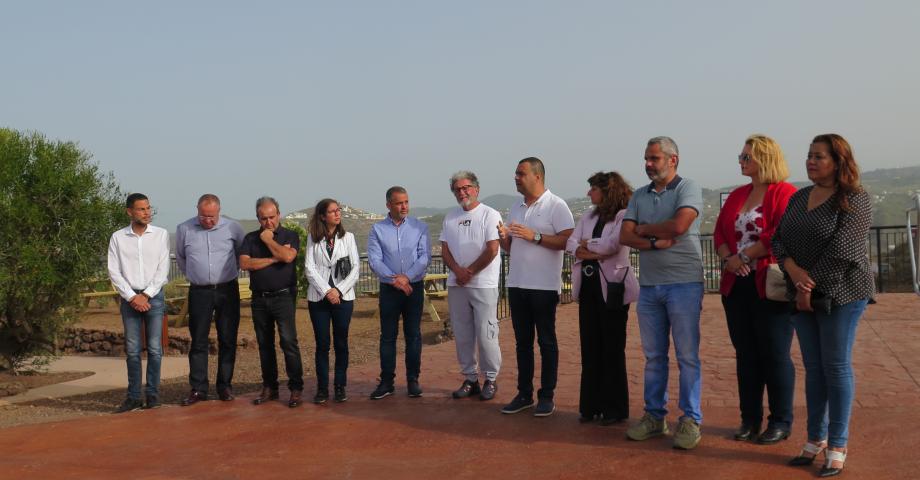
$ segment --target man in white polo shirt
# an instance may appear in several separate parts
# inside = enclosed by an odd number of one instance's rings
[[[542,161],[532,156],[520,161],[515,172],[516,189],[524,196],[523,202],[511,208],[509,225],[499,227],[501,247],[510,253],[510,266],[507,284],[513,329],[515,333],[518,371],[518,395],[502,409],[502,413],[514,414],[534,406],[533,392],[534,359],[533,346],[535,330],[541,354],[541,387],[537,394],[538,400],[534,415],[540,417],[551,415],[555,409],[553,397],[557,379],[558,351],[555,330],[555,314],[561,290],[561,273],[565,244],[574,229],[574,220],[571,212],[564,200],[547,190],[544,184],[545,170]]]
[[[458,360],[465,379],[459,389],[453,392],[453,398],[468,398],[478,393],[480,400],[492,400],[497,390],[496,380],[501,364],[501,353],[498,337],[499,331],[497,315],[498,289],[501,261],[498,255],[499,245],[498,225],[502,223],[499,212],[478,202],[479,188],[478,178],[473,172],[459,171],[450,178],[450,186],[459,206],[445,216],[441,235],[442,255],[445,264],[450,270],[447,282],[451,325],[454,334]],[[480,373],[486,379],[480,388],[479,380]]]

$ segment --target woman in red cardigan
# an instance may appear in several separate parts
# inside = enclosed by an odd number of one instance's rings
[[[773,444],[788,438],[793,419],[793,399],[795,372],[790,356],[793,327],[790,319],[791,305],[787,302],[777,302],[765,298],[765,281],[769,264],[776,262],[771,249],[771,238],[785,211],[788,202],[796,188],[786,181],[789,173],[781,148],[773,139],[762,135],[751,135],[738,158],[742,175],[750,177],[751,183],[733,190],[720,211],[714,234],[714,240],[718,255],[724,262],[720,288],[731,340],[736,352],[736,366],[742,423],[733,438],[740,441],[755,440],[761,444]],[[766,386],[770,413],[766,430],[760,432],[763,416],[763,393]]]

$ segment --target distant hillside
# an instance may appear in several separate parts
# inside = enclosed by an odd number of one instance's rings
[[[862,177],[864,186],[873,197],[874,225],[881,226],[895,226],[904,224],[905,210],[913,196],[920,193],[920,166],[875,170],[863,173]],[[345,205],[340,205],[343,211],[343,222],[347,230],[355,234],[359,248],[362,253],[366,250],[367,236],[371,226],[384,216]],[[711,234],[720,208],[720,196],[722,192],[729,192],[738,185],[714,189],[703,188],[704,212],[701,229],[702,234]],[[433,249],[436,253],[440,252],[438,239],[440,234],[444,215],[454,207],[441,208],[411,207],[411,214],[424,220],[429,226]],[[500,211],[506,220],[511,207],[521,200],[521,196],[517,194],[495,194],[481,199],[482,202]],[[591,207],[589,200],[585,197],[565,199],[576,219]],[[285,218],[305,225],[312,211],[311,207],[286,214]],[[258,222],[254,220],[239,220],[246,232],[258,229]],[[810,183],[800,182],[795,185],[800,188]]]
[[[900,226],[905,224],[905,211],[909,207],[914,196],[920,193],[920,166],[913,166],[889,169],[881,169],[864,172],[861,176],[863,185],[872,198],[873,204],[873,226]],[[722,192],[729,192],[739,185],[716,189],[703,189],[705,212],[701,231],[705,234],[711,233],[720,208],[720,196]],[[812,184],[807,182],[793,182],[798,189]]]

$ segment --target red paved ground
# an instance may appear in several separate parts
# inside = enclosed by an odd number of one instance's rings
[[[637,443],[624,439],[625,426],[604,427],[577,424],[577,387],[579,374],[576,305],[561,306],[558,319],[561,359],[556,415],[538,420],[529,414],[501,415],[497,409],[513,395],[515,373],[511,325],[503,323],[502,342],[506,366],[499,378],[499,401],[451,400],[448,393],[460,383],[452,343],[426,348],[423,353],[423,399],[408,399],[401,383],[396,396],[373,402],[365,397],[374,388],[377,366],[365,365],[351,370],[350,402],[319,407],[309,404],[293,411],[280,403],[258,407],[249,404],[250,395],[231,403],[213,401],[187,408],[168,407],[157,410],[0,430],[0,478],[257,478],[530,478],[813,478],[818,466],[798,470],[784,465],[804,440],[804,406],[803,375],[796,345],[794,349],[797,369],[796,419],[792,440],[776,446],[760,446],[727,439],[738,421],[733,352],[728,340],[723,313],[717,296],[707,296],[704,309],[702,357],[704,364],[704,439],[696,451],[672,451],[670,438]],[[920,297],[889,293],[868,309],[857,338],[855,358],[858,385],[845,478],[917,478],[920,458],[911,448],[920,442]],[[641,359],[635,317],[631,312],[628,349],[633,418],[641,416]],[[678,394],[672,387],[672,409]],[[671,382],[676,387],[676,365]]]

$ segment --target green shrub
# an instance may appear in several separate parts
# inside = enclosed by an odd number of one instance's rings
[[[89,155],[72,142],[50,141],[39,133],[26,133],[0,128],[0,279],[0,370],[16,370],[33,357],[43,358],[54,354],[54,337],[72,320],[80,302],[79,293],[87,287],[84,280],[107,275],[99,266],[103,265],[110,234],[126,222],[121,194],[111,174],[101,174]]]

